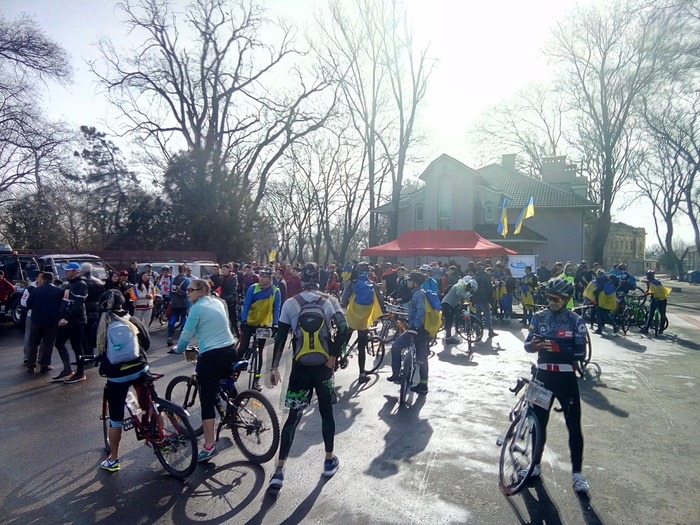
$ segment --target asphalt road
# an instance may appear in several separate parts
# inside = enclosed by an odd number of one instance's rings
[[[462,347],[434,347],[436,354],[430,361],[430,394],[415,398],[411,409],[396,410],[398,387],[387,382],[388,365],[366,385],[357,385],[357,362],[337,374],[336,384],[341,398],[336,407],[336,452],[342,463],[339,471],[330,481],[322,477],[323,446],[318,412],[314,405],[302,419],[287,465],[285,484],[276,500],[265,493],[273,462],[260,467],[246,462],[229,437],[221,440],[219,455],[183,482],[168,477],[150,450],[127,432],[122,442],[121,471],[112,475],[97,468],[103,457],[99,416],[103,381],[92,368],[87,382],[72,385],[52,384],[47,376],[28,376],[21,365],[21,334],[9,326],[0,330],[0,419],[2,426],[0,450],[0,523],[17,524],[91,523],[380,524],[681,524],[700,524],[700,503],[695,492],[700,483],[699,417],[695,398],[700,382],[700,290],[683,284],[683,291],[670,296],[671,328],[658,340],[638,334],[594,336],[593,360],[602,371],[598,380],[581,381],[585,446],[584,471],[592,487],[588,496],[580,497],[572,490],[566,431],[561,414],[552,414],[542,477],[514,497],[504,497],[497,487],[498,450],[494,440],[508,428],[508,412],[515,398],[507,390],[529,367],[530,356],[521,349],[525,333],[517,324],[495,326],[500,336],[478,346],[469,361]],[[166,355],[164,331],[156,331],[150,359],[152,369],[167,375],[157,386],[162,395],[170,378],[191,371],[181,356]],[[281,389],[265,389],[265,393],[279,408]]]

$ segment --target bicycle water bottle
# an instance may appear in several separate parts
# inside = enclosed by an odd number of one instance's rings
[[[142,411],[135,396],[134,396],[133,392],[129,391],[126,398],[126,402],[132,415],[139,415]]]

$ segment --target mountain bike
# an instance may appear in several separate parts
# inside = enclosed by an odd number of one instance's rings
[[[408,408],[409,404],[409,394],[417,367],[417,358],[414,338],[413,335],[410,339],[410,344],[402,350],[401,359],[401,367],[399,373],[400,387],[399,404],[399,408],[405,407]]]
[[[157,320],[161,326],[167,323],[168,319],[166,314],[169,301],[168,297],[157,296],[154,303],[154,307],[152,313],[148,326],[150,327],[154,320]]]
[[[548,411],[551,404],[553,395],[551,391],[544,388],[536,378],[537,369],[534,368],[532,380],[520,376],[515,387],[508,389],[517,396],[527,384],[527,387],[510,412],[509,417],[511,424],[504,437],[499,437],[496,441],[497,446],[501,447],[499,466],[499,486],[505,495],[513,495],[519,492],[529,480],[535,467],[534,460],[543,449],[543,436],[540,424],[535,414],[533,407],[538,405]]]
[[[249,374],[248,385],[248,389],[253,389],[254,385],[258,385],[261,377],[262,353],[267,342],[267,340],[272,338],[272,328],[268,327],[257,327],[253,334],[248,350],[247,355],[242,357],[248,361],[248,370]],[[243,342],[240,338],[238,351],[240,355],[240,346]],[[256,389],[259,390],[259,385]]]
[[[656,304],[657,300],[652,295],[650,306],[650,308],[655,308],[653,317],[650,326],[650,328],[654,330],[655,336],[658,336],[660,332],[664,331],[669,327],[669,322],[667,316],[662,322],[660,311]]]
[[[387,313],[378,318],[373,328],[378,331],[378,336],[383,340],[385,344],[392,341],[406,330],[408,313],[406,309],[398,305],[386,303],[386,309]]]
[[[123,430],[134,430],[137,440],[144,440],[146,445],[153,448],[155,455],[166,470],[175,478],[184,478],[193,473],[197,463],[197,440],[185,409],[159,397],[155,391],[154,382],[164,375],[144,372],[134,386],[138,405],[124,404],[129,415],[123,421]],[[110,448],[108,437],[109,425],[109,415],[106,385],[103,396],[101,416],[105,449],[109,454]]]
[[[247,369],[249,363],[243,360],[234,364],[226,377],[220,381],[216,407],[220,419],[215,437],[218,442],[221,431],[225,427],[231,430],[234,441],[246,458],[255,463],[264,463],[273,458],[279,445],[280,433],[279,423],[273,406],[261,393],[254,390],[246,390],[239,393],[235,385],[241,373]],[[166,392],[166,399],[182,402],[182,407],[190,413],[190,418],[196,427],[194,431],[197,436],[202,434],[198,376],[196,369],[191,376],[178,376],[169,383]],[[187,350],[196,352],[196,348],[193,347]]]
[[[483,336],[483,324],[480,318],[471,312],[469,304],[465,304],[462,309],[459,315],[455,316],[455,330],[459,336],[467,342],[468,346],[468,356],[470,356],[473,348],[473,344],[481,340]]]
[[[365,349],[366,357],[365,368],[365,372],[369,374],[377,371],[382,365],[385,355],[385,347],[384,340],[378,335],[371,331]],[[349,364],[350,359],[359,352],[359,339],[356,338],[352,345],[343,347],[340,355],[336,360],[334,370],[342,369],[346,369]]]

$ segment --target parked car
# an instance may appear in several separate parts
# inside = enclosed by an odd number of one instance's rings
[[[64,282],[66,275],[62,267],[70,262],[75,262],[79,264],[90,262],[93,266],[93,276],[97,277],[105,281],[107,280],[107,273],[105,263],[100,257],[89,254],[52,254],[42,256],[38,258],[39,268],[43,271],[52,271],[56,277]]]
[[[21,250],[17,251],[12,249],[11,245],[4,243],[0,243],[0,269],[4,271],[6,279],[14,285],[16,290],[8,300],[0,304],[0,317],[2,320],[11,319],[16,326],[21,327],[24,323],[24,309],[21,305],[20,301],[24,291],[30,282],[35,281],[39,270],[38,262],[33,253]]]

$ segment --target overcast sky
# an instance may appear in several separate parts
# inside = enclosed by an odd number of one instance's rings
[[[416,169],[416,176],[438,155],[446,153],[475,168],[466,141],[466,133],[473,120],[489,105],[508,96],[528,82],[548,78],[548,66],[540,51],[553,23],[576,3],[572,0],[504,0],[493,2],[455,0],[407,0],[406,4],[418,37],[422,42],[430,44],[430,55],[439,60],[429,83],[426,106],[422,111],[421,122],[429,141],[425,153],[425,165]],[[85,62],[98,56],[93,44],[101,37],[127,43],[124,27],[119,23],[123,16],[112,0],[0,0],[4,17],[11,19],[23,12],[34,16],[44,31],[71,54],[75,73],[75,83],[65,86],[51,84],[44,97],[45,108],[51,117],[80,125],[93,125],[103,129],[100,123],[110,119],[110,109],[101,96]],[[326,3],[318,0],[266,0],[265,5],[274,13],[292,20],[300,26],[312,23],[313,13]],[[649,234],[653,226],[649,205],[615,214],[615,219],[646,228]],[[654,243],[652,236],[647,236],[647,243]],[[684,236],[690,239],[689,225]]]

